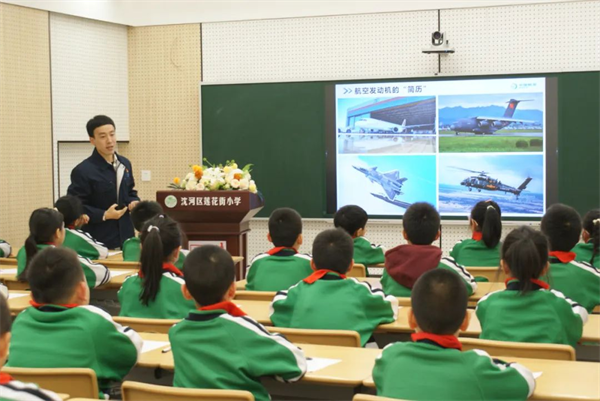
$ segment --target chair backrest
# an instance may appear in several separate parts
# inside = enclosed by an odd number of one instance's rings
[[[575,361],[575,350],[570,345],[514,342],[487,340],[472,338],[465,338],[461,337],[460,340],[463,346],[463,350],[467,350],[480,349],[485,351],[492,356],[503,356],[525,358],[548,359],[570,361]]]
[[[288,340],[294,343],[299,343],[336,346],[357,347],[361,347],[360,335],[357,332],[348,330],[330,330],[308,329],[303,329],[276,327],[268,327],[264,327],[270,332],[283,334]]]
[[[29,382],[37,384],[41,388],[50,390],[56,393],[65,393],[72,397],[93,398],[98,399],[99,393],[97,379],[94,370],[87,368],[29,368],[5,367],[1,371],[8,374],[18,380],[24,382]]]
[[[236,291],[235,299],[240,300],[247,300],[268,301],[272,301],[276,294],[276,292],[272,291],[248,291],[242,290],[244,291]]]
[[[108,259],[104,259],[102,260],[98,260],[97,262],[102,264],[109,268],[114,268],[138,270],[140,266],[139,262],[132,261],[112,260]]]
[[[172,326],[180,321],[180,319],[154,319],[138,318],[126,317],[114,316],[113,319],[116,322],[122,325],[131,327],[134,330],[138,332],[163,333],[167,333]]]
[[[210,401],[214,400],[223,401],[254,401],[254,395],[248,391],[236,390],[195,389],[187,388],[179,388],[168,386],[164,386],[128,381],[124,381],[122,387],[122,395],[123,401],[188,401],[205,400]]]
[[[352,268],[347,274],[347,276],[352,277],[366,277],[366,269],[365,265],[361,264],[354,264]]]
[[[393,398],[382,397],[374,395],[364,394],[357,394],[353,397],[353,401],[401,401],[401,400]]]
[[[475,277],[483,277],[487,278],[491,282],[504,282],[508,277],[502,270],[497,267],[475,267],[469,266],[465,268],[469,273]]]

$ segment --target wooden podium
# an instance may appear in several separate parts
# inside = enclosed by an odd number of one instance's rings
[[[158,203],[162,206],[165,213],[178,222],[183,232],[185,233],[183,247],[187,249],[192,249],[206,241],[225,242],[227,251],[233,256],[240,256],[245,259],[236,274],[238,280],[245,277],[245,267],[248,263],[247,246],[247,235],[250,230],[249,225],[250,219],[264,207],[264,199],[258,195],[247,191],[198,191],[166,190],[157,192],[156,197]]]

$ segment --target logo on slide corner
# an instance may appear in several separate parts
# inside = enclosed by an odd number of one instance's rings
[[[173,195],[168,195],[165,199],[165,205],[169,208],[174,208],[176,205],[177,207],[177,198]]]

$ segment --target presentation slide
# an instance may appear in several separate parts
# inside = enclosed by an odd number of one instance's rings
[[[503,217],[542,217],[546,206],[546,129],[545,124],[546,78],[509,78],[412,82],[390,82],[355,84],[340,84],[335,86],[336,116],[336,185],[337,207],[352,204],[360,205],[371,215],[402,215],[410,204],[423,201],[433,204],[443,216],[466,216],[477,201],[492,199],[501,206]]]

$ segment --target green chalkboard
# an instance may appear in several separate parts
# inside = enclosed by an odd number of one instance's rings
[[[257,216],[266,217],[277,207],[287,206],[298,210],[303,217],[312,218],[326,217],[326,96],[326,89],[333,82],[308,82],[304,83],[287,83],[208,85],[202,86],[202,131],[203,155],[213,162],[235,159],[239,164],[254,163],[253,176],[265,198],[265,207]],[[545,76],[558,78],[558,201],[574,206],[581,213],[600,205],[600,72],[547,74]]]

